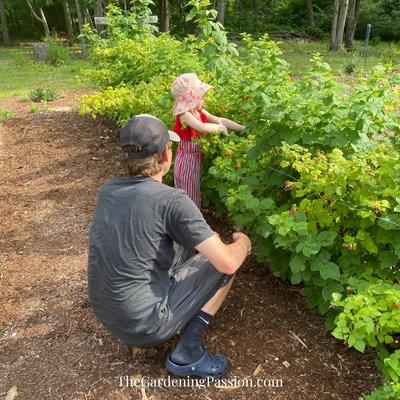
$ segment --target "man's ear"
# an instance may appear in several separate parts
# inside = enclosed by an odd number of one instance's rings
[[[168,162],[168,151],[167,147],[165,147],[162,153],[163,157],[163,162]]]

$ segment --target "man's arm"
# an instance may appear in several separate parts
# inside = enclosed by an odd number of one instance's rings
[[[236,272],[250,253],[251,249],[251,242],[247,235],[240,232],[235,232],[233,235],[233,243],[227,245],[220,240],[218,233],[205,240],[195,247],[198,251],[208,259],[218,271],[230,275]]]

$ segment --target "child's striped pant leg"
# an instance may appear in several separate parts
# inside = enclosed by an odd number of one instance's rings
[[[199,208],[201,207],[200,180],[201,162],[201,155],[198,145],[188,141],[181,141],[175,160],[174,177],[174,185],[178,188],[183,189]]]

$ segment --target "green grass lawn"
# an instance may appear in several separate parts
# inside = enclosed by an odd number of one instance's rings
[[[77,81],[78,74],[89,65],[88,61],[83,60],[78,57],[70,58],[62,65],[55,67],[48,64],[35,62],[32,58],[32,45],[25,44],[20,46],[8,48],[0,47],[0,97],[18,96],[25,97],[33,90],[39,88],[50,88],[58,92],[68,89],[87,88],[94,87],[89,81]],[[360,42],[355,42],[355,49],[353,53],[342,51],[333,53],[328,51],[328,42],[286,41],[279,43],[283,53],[281,57],[290,63],[292,75],[302,75],[311,64],[310,60],[315,53],[320,53],[326,62],[330,64],[335,74],[339,76],[345,75],[347,70],[355,68],[356,74],[361,71],[369,70],[378,63],[385,63],[389,61],[396,65],[400,64],[400,45],[386,44],[369,45],[369,55],[366,61],[363,56],[364,52],[364,44]]]
[[[89,81],[77,81],[77,76],[81,70],[88,66],[88,62],[78,58],[70,58],[63,64],[57,67],[41,62],[35,62],[32,57],[32,47],[25,45],[23,46],[8,48],[0,47],[0,97],[18,96],[25,97],[33,90],[37,88],[50,88],[58,92],[68,89],[74,89],[92,87]]]
[[[329,52],[327,42],[285,41],[279,44],[283,53],[281,57],[290,63],[293,75],[302,75],[311,65],[310,60],[315,53],[320,53],[325,61],[330,64],[333,70],[336,75],[343,75],[350,69],[355,68],[356,73],[362,71],[371,70],[375,64],[391,62],[394,65],[400,65],[400,46],[397,44],[382,43],[369,45],[368,50],[368,58],[364,57],[365,51],[363,42],[355,42],[354,50],[351,54],[343,50],[336,52]]]

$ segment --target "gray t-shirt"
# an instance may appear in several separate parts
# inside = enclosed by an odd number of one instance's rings
[[[99,194],[90,231],[89,245],[88,278],[89,300],[97,317],[110,332],[121,338],[130,335],[152,333],[167,317],[168,311],[166,306],[170,281],[169,270],[175,258],[174,241],[187,249],[191,249],[214,234],[197,207],[184,191],[167,186],[150,177],[129,176],[112,179],[104,184]]]

